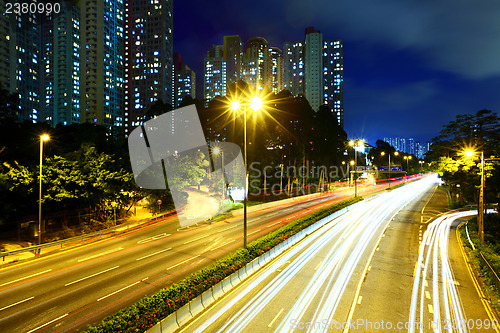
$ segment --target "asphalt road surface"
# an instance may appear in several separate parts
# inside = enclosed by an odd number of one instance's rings
[[[349,211],[310,235],[275,259],[179,330],[183,332],[287,332],[296,331],[331,332],[495,332],[494,328],[485,331],[478,328],[479,323],[485,327],[492,314],[486,310],[469,272],[453,228],[457,223],[437,228],[438,223],[429,227],[434,220],[447,210],[447,199],[444,193],[436,190],[436,184],[430,177],[358,203]],[[417,270],[423,272],[426,266],[417,264],[422,258],[421,251],[433,249],[432,235],[441,235],[438,241],[446,251],[449,268],[444,274],[441,261],[435,268],[428,268],[429,273],[416,276]],[[451,292],[447,291],[451,285],[456,287],[455,305],[460,308],[465,320],[473,319],[475,323],[466,330],[454,329],[453,325],[445,326],[446,312],[452,311],[445,303],[452,304]],[[423,319],[420,325],[420,312],[412,319],[412,304],[420,299],[423,294]],[[435,318],[435,313],[441,313],[441,326],[428,327]],[[423,286],[417,293],[418,298],[413,297],[414,285]],[[432,286],[436,278],[438,283],[433,292]],[[446,238],[450,244],[442,244]],[[438,298],[437,304],[433,298]]]
[[[242,246],[242,216],[211,223],[204,223],[188,228],[180,228],[175,216],[123,234],[117,237],[96,242],[0,269],[0,332],[74,332],[94,323],[126,306],[175,282]],[[338,191],[312,199],[305,199],[248,214],[248,236],[250,242],[293,220],[352,195],[353,188]],[[360,187],[360,192],[365,194],[384,189],[387,185]]]

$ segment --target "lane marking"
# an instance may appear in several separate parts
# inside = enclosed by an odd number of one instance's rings
[[[428,309],[430,314],[433,314],[434,312],[432,304],[428,304]]]
[[[212,235],[209,234],[195,239],[193,240],[188,241],[183,243],[184,245],[187,244],[198,241],[199,240],[203,239]]]
[[[314,270],[316,271],[321,265],[322,264],[322,260],[316,267]]]
[[[104,273],[115,269],[121,266],[116,266],[105,270],[91,275],[74,281],[66,284],[64,285],[67,286],[72,285],[72,284],[80,282],[87,279]]]
[[[256,233],[262,230],[262,229],[263,228],[259,229],[253,232],[248,234],[249,235],[255,234]]]
[[[430,292],[429,291],[425,291],[425,295],[427,299],[431,299]]]
[[[362,301],[362,297],[363,298],[360,294],[357,301],[358,306],[359,305],[360,305]]]
[[[174,268],[178,266],[194,259],[201,256],[202,255],[199,255],[195,256],[191,258],[185,260],[172,266],[167,268],[167,270]]]
[[[424,286],[427,287],[428,287],[428,281],[426,280],[424,280]]]
[[[233,240],[229,241],[225,243],[224,243],[217,247],[210,250],[211,251],[213,251],[217,249],[227,245],[235,241],[236,240]]]
[[[273,324],[281,314],[283,312],[284,308],[282,308],[274,318],[269,324],[268,326],[269,328],[272,327]]]
[[[138,284],[143,281],[144,281],[149,278],[147,277],[143,279],[131,284],[130,285],[120,289],[116,291],[98,299],[97,298],[97,302],[98,302],[104,299],[116,294],[133,286]]]
[[[52,269],[48,269],[48,270],[41,272],[37,273],[21,278],[8,282],[1,284],[0,287],[2,287],[6,285],[20,281],[27,279],[31,277],[37,276],[48,272],[52,271]]]
[[[21,301],[19,301],[10,305],[4,307],[0,309],[0,311],[2,311],[9,308],[22,303],[30,300],[34,298],[34,296],[31,297]]]
[[[125,248],[121,247],[119,248],[118,248],[104,252],[88,257],[86,258],[80,259],[76,262],[81,262],[89,260],[105,255],[119,251]]]
[[[486,298],[477,280],[473,270],[472,266],[467,259],[467,255],[464,249],[464,246],[460,235],[459,230],[463,223],[456,228],[456,235],[459,245],[465,264],[477,293],[489,318],[491,322],[497,321],[497,317],[491,308],[489,303]],[[496,325],[494,328],[496,332],[500,332],[500,326]]]
[[[63,315],[42,325],[38,327],[27,332],[25,333],[31,333],[36,331],[46,326],[67,316],[68,316],[68,313],[67,313]]]
[[[276,212],[274,213],[267,214],[263,217],[268,217],[273,216],[278,214],[278,212]]]
[[[173,249],[171,248],[166,248],[168,249],[164,249],[148,255],[141,257],[136,259],[136,261],[144,259],[155,255],[160,253]]]
[[[162,233],[164,234],[161,234],[144,239],[137,242],[138,244],[142,244],[146,243],[159,239],[164,238],[172,235],[170,234]]]

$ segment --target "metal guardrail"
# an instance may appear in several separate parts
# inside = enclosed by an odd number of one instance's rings
[[[499,290],[500,290],[500,279],[495,271],[491,266],[487,260],[483,255],[484,254],[480,253],[480,258],[486,268],[489,272],[490,274],[490,278],[495,285],[496,289]]]
[[[126,226],[128,228],[122,231],[130,230],[131,224],[137,226],[151,222],[156,221],[162,218],[168,217],[176,213],[176,210],[161,214],[157,215],[147,219],[139,220],[135,222],[131,222],[118,225],[105,229],[89,233],[79,236],[77,236],[58,241],[37,245],[32,246],[16,250],[5,252],[0,252],[0,256],[4,262],[6,257],[17,254],[27,252],[33,252],[36,256],[40,254],[42,249],[52,247],[59,245],[62,249],[64,244],[73,243],[82,243],[89,238],[93,238],[97,236],[100,238],[104,235],[116,234],[118,228],[122,229]]]

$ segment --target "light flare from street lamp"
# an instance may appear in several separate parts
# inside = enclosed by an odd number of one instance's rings
[[[464,153],[465,156],[468,157],[472,157],[474,155],[474,151],[469,149],[470,150],[466,150]]]
[[[255,111],[256,111],[262,108],[263,102],[261,98],[259,97],[255,96],[251,98],[250,103],[251,108]]]
[[[46,141],[50,140],[50,136],[46,134],[42,134],[44,135],[40,135],[42,136],[40,137],[42,141]]]
[[[240,104],[239,102],[235,100],[236,101],[232,101],[231,104],[231,109],[234,110],[238,110],[240,108]]]

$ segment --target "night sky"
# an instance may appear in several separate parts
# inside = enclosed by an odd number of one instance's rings
[[[437,136],[443,126],[460,114],[473,113],[484,108],[499,112],[500,106],[500,0],[384,0],[307,1],[301,0],[257,0],[245,2],[238,1],[174,0],[174,52],[180,52],[185,63],[197,73],[197,97],[202,98],[203,60],[212,44],[222,44],[224,35],[240,35],[244,44],[250,37],[259,36],[266,38],[271,46],[282,48],[285,41],[304,41],[304,27],[313,26],[323,32],[323,39],[344,39],[344,97],[345,129],[351,139],[363,138],[371,144],[388,136],[410,137],[425,141]]]

